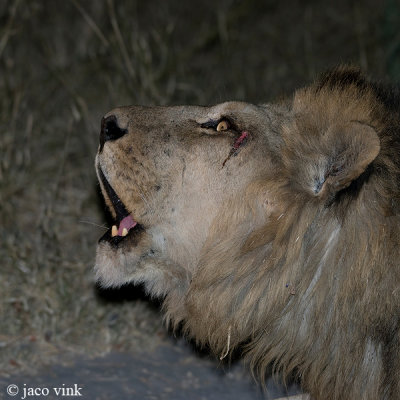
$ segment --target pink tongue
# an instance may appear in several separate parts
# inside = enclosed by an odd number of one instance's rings
[[[133,220],[132,216],[130,215],[127,216],[121,220],[118,230],[118,236],[122,236],[122,232],[125,227],[129,233],[129,230],[138,224],[137,223],[137,222]]]

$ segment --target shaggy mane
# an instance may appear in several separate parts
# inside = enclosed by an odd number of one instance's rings
[[[352,398],[381,399],[381,387],[391,388],[397,393],[385,393],[393,399],[399,392],[400,351],[399,338],[400,272],[398,267],[399,253],[399,181],[400,155],[398,107],[399,97],[393,93],[385,95],[382,88],[368,82],[357,69],[345,67],[337,69],[325,75],[314,85],[296,92],[291,106],[292,118],[280,127],[284,143],[281,164],[283,175],[279,180],[268,181],[261,176],[247,188],[246,193],[224,208],[224,212],[210,233],[184,305],[177,303],[175,298],[167,297],[165,305],[170,322],[176,326],[183,320],[185,331],[203,345],[209,344],[217,356],[226,354],[229,334],[229,352],[244,344],[244,353],[261,380],[270,365],[283,376],[298,375],[304,388],[317,398],[332,399]],[[346,130],[346,123],[361,125],[360,133]],[[221,227],[236,233],[233,237],[220,237]],[[330,136],[335,127],[343,130],[339,139]],[[332,169],[329,164],[339,163],[338,171]]]

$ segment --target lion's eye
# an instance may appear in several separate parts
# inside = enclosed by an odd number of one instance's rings
[[[224,118],[222,118],[218,120],[210,120],[206,122],[201,124],[201,128],[211,129],[217,132],[229,131],[230,130],[234,129],[234,125],[232,124],[228,118],[222,117]],[[213,134],[211,131],[209,134]]]
[[[216,128],[216,129],[218,132],[223,131],[225,131],[229,129],[229,122],[227,120],[223,120],[219,122]]]

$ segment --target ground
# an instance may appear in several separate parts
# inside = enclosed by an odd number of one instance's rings
[[[232,399],[251,400],[276,399],[288,393],[293,394],[298,392],[293,385],[287,390],[269,380],[265,391],[255,385],[247,370],[239,363],[235,363],[230,367],[218,365],[212,360],[203,355],[196,354],[190,346],[182,340],[176,341],[169,339],[159,346],[152,352],[137,352],[131,353],[111,352],[107,356],[90,359],[86,357],[79,357],[66,366],[56,365],[42,369],[31,377],[21,374],[0,378],[0,389],[2,393],[6,392],[8,386],[12,384],[17,385],[22,397],[23,389],[34,388],[49,388],[55,399],[53,388],[72,387],[76,384],[84,398],[89,398],[93,400],[118,400],[122,399],[165,400],[224,400]]]

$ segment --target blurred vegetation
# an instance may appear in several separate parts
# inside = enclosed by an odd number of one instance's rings
[[[95,289],[92,271],[96,243],[106,224],[94,173],[93,163],[98,141],[99,122],[103,114],[115,106],[125,104],[210,104],[234,99],[255,102],[265,102],[286,94],[309,81],[318,73],[341,62],[354,62],[377,78],[390,77],[394,82],[400,78],[400,5],[394,0],[384,2],[340,0],[330,4],[312,0],[302,1],[254,0],[191,1],[41,0],[1,0],[0,5],[0,261],[0,373],[4,374],[79,353],[95,355],[114,349],[150,348],[163,335],[160,313],[140,296],[133,301],[110,301],[110,296]]]

